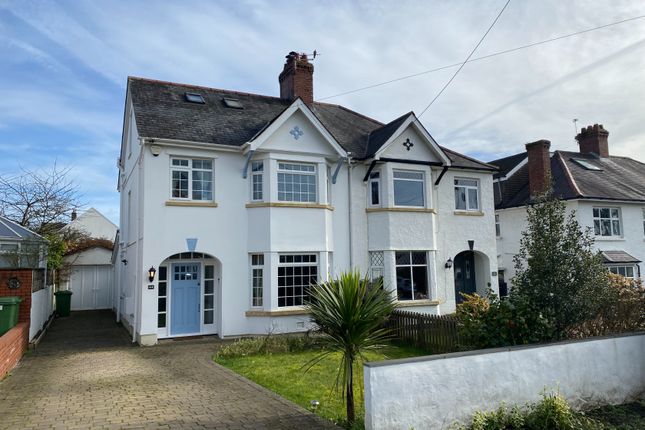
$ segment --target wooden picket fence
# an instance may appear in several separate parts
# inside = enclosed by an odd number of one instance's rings
[[[450,316],[440,316],[395,310],[391,315],[386,324],[391,330],[395,342],[399,342],[417,347],[428,351],[433,354],[453,352],[458,350],[459,342],[457,318]]]

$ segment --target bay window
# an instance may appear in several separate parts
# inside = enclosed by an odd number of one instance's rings
[[[316,166],[312,164],[284,162],[278,162],[278,200],[286,202],[300,202],[313,203],[317,202],[316,170]]]
[[[394,206],[415,207],[425,207],[424,175],[423,172],[416,171],[394,170],[393,175]]]
[[[299,306],[304,305],[310,296],[310,285],[318,283],[318,269],[317,254],[279,254],[278,273],[278,307]]]
[[[252,176],[251,174],[252,184],[252,188],[251,192],[253,201],[263,201],[263,178],[264,165],[263,161],[255,161],[251,163]]]
[[[397,296],[399,301],[410,300],[423,300],[429,298],[428,293],[429,289],[427,255],[426,251],[397,251],[395,254],[395,263],[397,282]]]
[[[380,206],[380,172],[372,172],[369,177],[368,190],[369,195],[368,200],[370,206]]]
[[[629,265],[631,266],[609,266],[608,268],[611,273],[623,276],[623,277],[631,279],[634,279],[634,272],[635,274],[634,266]]]
[[[263,307],[263,297],[264,275],[264,254],[251,254],[251,277],[252,283],[251,287],[252,299],[252,307]]]

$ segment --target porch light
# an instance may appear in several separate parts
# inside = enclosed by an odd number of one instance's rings
[[[156,271],[157,270],[153,267],[155,266],[151,266],[149,270],[148,271],[148,276],[149,282],[153,282],[155,277]]]
[[[445,268],[448,269],[452,268],[453,264],[453,260],[450,258],[446,261],[445,266]]]

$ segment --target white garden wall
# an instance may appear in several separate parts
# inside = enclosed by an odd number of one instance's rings
[[[366,429],[438,429],[447,428],[456,421],[465,422],[478,410],[493,410],[503,402],[508,405],[539,401],[543,389],[558,390],[576,408],[601,404],[618,404],[645,394],[645,333],[624,336],[560,343],[542,346],[532,346],[467,352],[373,363],[367,363],[364,368],[365,388],[365,417]]]

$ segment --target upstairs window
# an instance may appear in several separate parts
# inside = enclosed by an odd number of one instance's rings
[[[263,161],[254,161],[251,166],[252,172],[252,200],[257,201],[263,201],[263,175],[264,165]]]
[[[617,236],[621,236],[620,210],[618,208],[600,207],[594,207],[593,212],[594,232],[596,236],[608,237]]]
[[[455,210],[472,211],[478,211],[480,210],[478,194],[479,190],[479,183],[477,179],[454,179],[455,205]]]
[[[312,164],[296,163],[278,162],[278,201],[293,202],[313,203],[317,202],[316,171],[316,166]]]
[[[417,207],[425,207],[424,188],[424,172],[396,170],[393,173],[394,206]]]
[[[645,208],[642,209],[643,223],[643,233],[645,237]]]
[[[495,225],[496,237],[500,237],[501,236],[501,232],[500,219],[499,214],[495,214]]]
[[[172,184],[171,192],[172,198],[181,199],[203,201],[213,201],[213,165],[212,160],[177,158],[172,158],[171,163]]]
[[[370,174],[368,186],[369,198],[369,206],[380,206],[380,172],[374,172]]]

